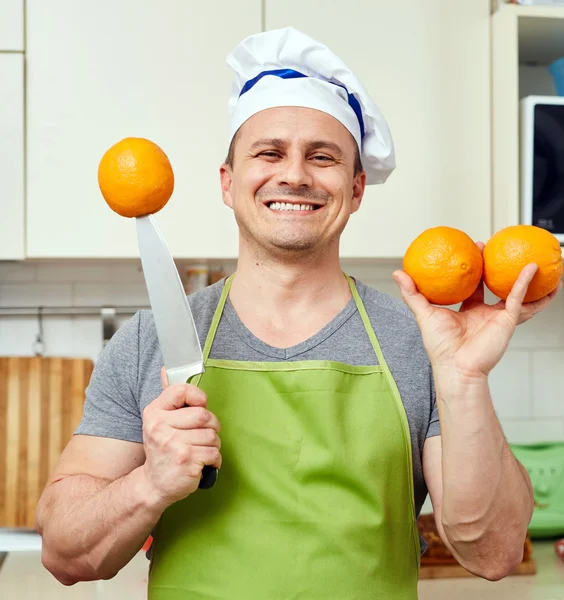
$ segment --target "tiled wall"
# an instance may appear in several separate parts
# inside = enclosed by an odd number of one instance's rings
[[[564,440],[564,293],[561,293],[549,308],[528,322],[518,327],[506,354],[491,374],[491,388],[497,412],[509,441],[518,442]],[[87,306],[118,305],[148,306],[148,299],[140,266],[135,262],[96,262],[78,263],[0,263],[0,306]],[[84,356],[96,359],[102,348],[101,318],[90,316],[60,317],[44,316],[44,331],[47,355]],[[0,355],[30,355],[38,329],[36,317],[0,317]],[[400,296],[390,273],[400,264],[373,264],[365,262],[343,262],[343,268],[366,283],[384,292]],[[232,262],[223,265],[229,273],[235,267]],[[186,265],[179,264],[179,269],[182,274]],[[491,303],[495,299],[489,295],[486,300]],[[123,316],[119,322],[123,322],[129,317]]]

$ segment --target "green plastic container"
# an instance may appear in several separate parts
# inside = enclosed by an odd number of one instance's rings
[[[564,442],[554,442],[522,445],[510,445],[512,451],[517,459],[527,470],[531,479],[534,491],[535,505],[529,531],[531,538],[544,538],[555,537],[564,535]]]

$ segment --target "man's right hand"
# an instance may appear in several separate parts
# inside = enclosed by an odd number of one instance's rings
[[[189,384],[175,384],[169,387],[164,366],[161,375],[164,391],[143,410],[143,435],[146,460],[143,469],[147,482],[165,508],[186,497],[198,489],[201,478],[203,467],[209,465],[220,469],[222,460],[220,452],[221,444],[219,436],[220,425],[216,416],[207,409],[207,396],[200,388]]]

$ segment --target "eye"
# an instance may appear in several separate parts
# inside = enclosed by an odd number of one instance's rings
[[[276,158],[280,157],[280,154],[278,152],[274,151],[263,151],[257,156],[263,156],[269,158]]]
[[[331,157],[326,155],[315,155],[312,157],[315,161],[320,162],[332,162],[335,160]]]

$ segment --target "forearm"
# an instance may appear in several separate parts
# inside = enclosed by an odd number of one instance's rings
[[[500,570],[500,576],[513,569],[521,560],[526,533],[533,509],[533,493],[528,475],[514,457],[506,441],[492,404],[487,378],[466,380],[448,375],[435,374],[437,400],[441,425],[443,492],[441,517],[444,531],[458,560],[469,569],[480,574],[491,573],[492,563]]]
[[[52,483],[42,498],[36,513],[36,526],[42,537],[42,559],[45,566],[60,581],[68,586],[79,581],[111,578],[132,559],[142,546],[164,510],[160,500],[151,494],[143,476],[143,467],[139,467],[124,477],[111,482],[85,475],[71,475]]]

